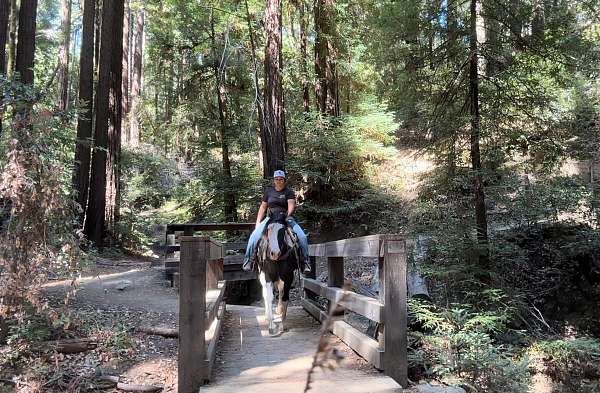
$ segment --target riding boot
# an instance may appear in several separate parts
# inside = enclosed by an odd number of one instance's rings
[[[311,266],[310,260],[309,258],[305,258],[303,263],[302,264],[302,270],[303,274],[307,274],[311,272],[312,271]]]
[[[250,258],[245,258],[243,264],[242,269],[245,271],[251,271],[255,268],[254,267],[256,260],[256,255],[254,252]]]

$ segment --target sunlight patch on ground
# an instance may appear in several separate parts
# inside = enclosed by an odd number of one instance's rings
[[[117,273],[97,275],[86,277],[79,277],[75,280],[75,284],[79,285],[95,281],[102,281],[106,285],[115,285],[122,281],[124,277],[133,273],[140,272],[143,270],[141,269],[134,269],[126,271]],[[43,288],[54,288],[59,287],[70,286],[74,282],[70,279],[65,280],[61,280],[47,283],[43,285]]]

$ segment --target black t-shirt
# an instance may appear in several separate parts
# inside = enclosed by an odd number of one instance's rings
[[[295,195],[293,191],[286,187],[280,191],[276,191],[274,187],[270,187],[265,190],[263,196],[262,201],[267,202],[269,210],[269,215],[280,212],[287,212],[287,201],[290,199],[295,199]]]

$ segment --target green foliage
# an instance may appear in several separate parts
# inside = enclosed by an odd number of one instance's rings
[[[411,355],[412,362],[425,368],[425,373],[430,376],[446,379],[469,387],[479,392],[525,392],[529,378],[527,358],[519,358],[512,348],[496,343],[492,336],[505,328],[506,316],[490,312],[478,312],[468,305],[455,305],[450,308],[438,308],[412,299],[409,304],[409,310],[414,319],[431,333],[427,334],[413,333],[417,341]]]
[[[75,216],[76,208],[71,195],[71,159],[73,130],[68,122],[69,117],[52,113],[37,91],[12,80],[2,80],[1,88],[5,95],[2,105],[2,112],[12,115],[10,127],[4,129],[0,149],[4,153],[0,162],[0,206],[2,219],[0,230],[0,280],[0,316],[9,319],[23,318],[32,310],[54,314],[54,310],[49,309],[39,290],[47,280],[49,274],[74,273],[85,259],[79,249],[79,238],[75,231],[77,227]]]
[[[588,393],[597,392],[600,387],[600,341],[589,337],[580,337],[578,338],[549,340],[536,342],[529,350],[532,356],[537,357],[542,362],[544,373],[550,376],[558,385],[556,391],[562,393]]]

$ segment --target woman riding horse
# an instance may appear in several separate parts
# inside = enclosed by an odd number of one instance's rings
[[[286,186],[286,173],[282,170],[276,170],[273,175],[274,181],[274,187],[270,187],[265,190],[257,216],[255,229],[252,233],[249,239],[243,266],[243,269],[247,271],[252,270],[256,257],[256,246],[270,220],[276,220],[283,218],[287,224],[297,236],[303,255],[303,261],[298,261],[304,265],[302,270],[306,273],[311,270],[308,255],[308,242],[305,234],[301,227],[296,223],[292,216],[295,210],[295,193]]]

